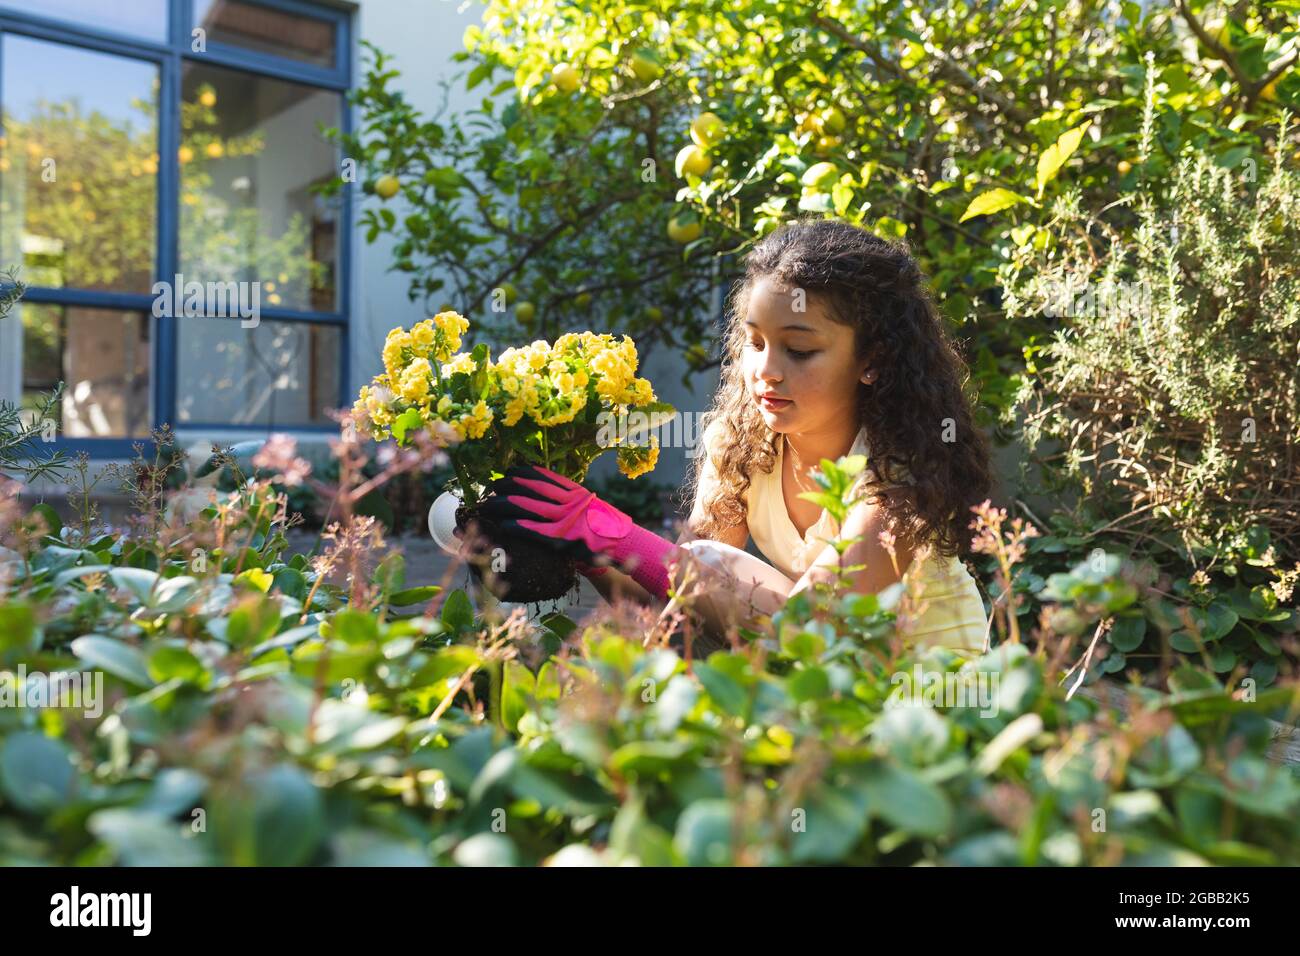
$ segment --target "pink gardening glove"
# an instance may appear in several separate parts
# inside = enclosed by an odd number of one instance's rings
[[[670,584],[666,561],[676,546],[655,533],[638,527],[630,517],[581,485],[546,468],[530,465],[513,467],[490,486],[493,494],[480,502],[480,513],[506,531],[540,537],[560,552],[575,560],[585,575],[603,573],[604,569],[595,567],[602,556],[625,571],[649,592],[660,598],[666,597]]]

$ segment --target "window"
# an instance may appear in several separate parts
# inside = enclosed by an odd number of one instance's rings
[[[116,3],[106,3],[102,0],[40,0],[40,4],[34,4],[29,0],[0,0],[0,14],[11,13],[16,15],[39,12],[40,16],[67,22],[74,25],[114,32],[162,43],[167,40],[168,16],[168,0],[128,0]]]
[[[177,404],[177,426],[229,424],[292,427],[329,426],[324,410],[338,393],[340,337],[338,327],[302,322],[263,322],[254,329],[242,329],[237,321],[227,319],[183,323],[178,353],[179,377],[187,385]]]
[[[156,252],[158,143],[157,139],[159,70],[151,63],[19,36],[4,36],[0,82],[4,105],[4,153],[0,163],[0,213],[0,256],[6,265],[22,264],[25,282],[33,286],[145,293],[152,287]]]
[[[57,433],[73,438],[112,437],[145,438],[150,432],[150,372],[151,326],[148,315],[134,312],[68,307],[45,303],[27,305],[23,310],[23,405],[30,408],[40,394],[49,392],[61,381],[67,384],[58,410]]]
[[[336,56],[337,32],[333,23],[327,20],[290,14],[239,0],[194,0],[194,22],[206,30],[211,41],[243,46],[248,49],[284,56],[325,67],[334,67]]]
[[[333,211],[315,198],[309,187],[335,177],[338,167],[335,149],[315,134],[319,124],[337,128],[340,122],[339,96],[309,86],[203,64],[187,64],[182,82],[180,168],[180,271],[186,278],[200,281],[259,280],[267,303],[300,310],[335,312],[335,219]]]
[[[338,174],[341,157],[319,129],[349,126],[345,99],[351,62],[347,14],[306,0],[139,0],[117,5],[93,0],[45,0],[40,4],[0,1],[0,269],[16,266],[29,292],[0,328],[0,397],[27,404],[62,380],[66,385],[56,430],[61,443],[116,457],[161,423],[202,430],[330,429],[328,411],[345,404],[348,335],[346,275],[350,248],[348,198],[324,200],[312,188]],[[191,300],[189,289],[208,290]]]

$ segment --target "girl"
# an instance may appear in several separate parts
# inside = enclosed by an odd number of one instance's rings
[[[962,389],[966,370],[947,337],[908,248],[841,221],[807,218],[785,224],[751,248],[729,307],[720,386],[704,422],[705,453],[695,460],[692,511],[676,545],[643,528],[588,490],[543,468],[511,468],[482,507],[514,530],[536,535],[570,554],[606,599],[622,595],[662,608],[670,586],[681,585],[687,550],[744,581],[761,582],[756,588],[717,587],[694,606],[716,638],[733,620],[750,621],[749,608],[771,615],[791,595],[833,578],[841,559],[828,542],[835,537],[860,539],[846,550],[841,564],[864,566],[851,576],[855,591],[875,593],[902,578],[919,594],[919,611],[906,627],[907,640],[981,650],[988,624],[977,586],[959,558],[969,547],[970,506],[986,498],[990,484],[987,442],[975,426]],[[808,475],[821,461],[848,454],[866,454],[868,462],[854,489],[862,496],[839,529],[831,515],[798,495],[820,489]],[[753,557],[738,551],[751,539],[780,574],[754,572]]]

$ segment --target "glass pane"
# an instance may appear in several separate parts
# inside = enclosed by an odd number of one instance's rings
[[[65,20],[89,27],[164,42],[168,39],[168,0],[118,0],[109,4],[102,0],[38,0],[33,4],[32,0],[0,0],[0,9],[16,10],[21,13]]]
[[[264,425],[282,427],[333,424],[324,411],[339,407],[339,374],[341,335],[338,327],[310,323],[262,321],[255,327],[245,328],[236,320],[211,318],[177,318],[178,364],[177,426],[193,423],[210,424]]]
[[[61,380],[65,385],[57,433],[62,437],[146,437],[150,430],[151,322],[146,314],[46,304],[23,303],[20,308],[23,332],[23,406],[32,407],[40,393],[51,391]]]
[[[191,63],[186,66],[182,92],[181,201],[180,259],[184,281],[261,282],[262,306],[335,312],[337,207],[334,202],[320,199],[308,187],[337,175],[337,149],[320,136],[317,124],[340,125],[340,95],[310,87],[232,70]]]
[[[156,252],[158,70],[149,63],[11,35],[3,36],[3,133],[0,137],[0,262],[22,265],[22,278],[31,285],[149,293]]]
[[[194,24],[207,32],[207,40],[232,45],[326,67],[335,66],[335,25],[330,21],[290,13],[235,0],[194,0]]]

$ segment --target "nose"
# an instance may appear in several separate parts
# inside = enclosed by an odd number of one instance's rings
[[[784,377],[775,354],[775,349],[766,348],[757,362],[755,372],[758,379],[764,382],[780,382]]]

